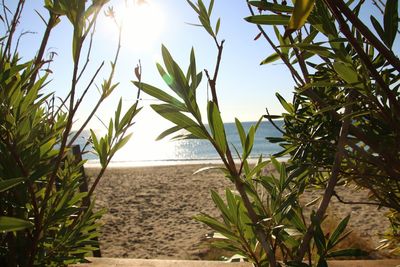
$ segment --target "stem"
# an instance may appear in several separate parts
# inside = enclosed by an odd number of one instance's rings
[[[304,81],[297,71],[295,70],[293,66],[275,45],[269,37],[261,26],[257,24],[257,27],[260,31],[269,44],[280,57],[281,59],[288,68],[290,71],[293,78],[293,79],[297,85],[297,86],[301,87],[305,84]],[[251,14],[254,16],[255,14],[250,5],[248,4],[247,4]]]
[[[3,57],[2,62],[2,64],[7,56],[8,56],[10,60],[11,54],[10,55],[12,40],[13,40],[13,36],[17,27],[25,2],[25,0],[19,0],[17,7],[12,20],[11,23],[11,29],[9,26],[9,35],[8,35],[6,44],[4,50],[4,55],[8,55]],[[3,5],[5,8],[4,4]]]
[[[83,124],[75,134],[68,144],[67,146],[70,147],[79,136],[81,132],[82,132],[89,122],[94,115],[101,104],[105,98],[103,97],[101,97],[98,101],[96,105],[93,109],[89,116],[88,116],[86,120]],[[95,74],[92,78],[81,97],[77,102],[76,106],[75,107],[75,112],[76,112],[84,97],[94,81],[94,80],[102,67],[103,67],[104,63],[104,61],[97,70]]]
[[[344,153],[345,153],[345,147],[350,124],[352,119],[348,116],[351,112],[351,106],[346,106],[343,116],[345,119],[342,124],[341,130],[339,136],[338,144],[334,162],[332,168],[331,176],[319,207],[316,213],[315,218],[308,228],[306,233],[303,238],[302,242],[300,245],[298,253],[296,259],[298,261],[302,261],[306,252],[309,250],[309,245],[314,233],[314,228],[316,224],[320,224],[330,202],[331,198],[334,193],[334,189],[339,179],[339,175],[340,167]],[[350,95],[348,99],[348,103],[352,101],[352,96]]]
[[[50,16],[46,25],[46,29],[44,33],[40,47],[37,55],[35,61],[34,65],[35,69],[31,77],[30,81],[29,88],[31,88],[35,82],[37,74],[39,70],[42,63],[43,56],[50,36],[51,31],[54,27],[58,18],[58,16],[50,12]]]
[[[400,72],[400,60],[376,37],[362,21],[360,21],[358,17],[354,15],[354,14],[342,0],[324,0],[328,6],[332,6],[337,8],[339,12],[343,14],[372,45],[381,53],[382,53],[387,60]]]
[[[259,221],[258,216],[253,207],[244,187],[244,184],[240,177],[240,174],[237,170],[229,147],[227,145],[226,156],[222,153],[217,145],[214,141],[210,135],[209,139],[219,154],[230,174],[234,182],[236,188],[240,195],[243,200],[243,202],[254,227],[255,227]],[[213,78],[211,79],[209,74],[207,70],[205,70],[211,90],[212,94],[213,101],[219,109],[218,101],[218,97],[216,91],[216,81],[218,76],[218,72],[220,64],[222,57],[223,45],[224,41],[219,44],[215,37],[214,40],[218,49],[217,61]],[[263,230],[259,228],[255,228],[256,235],[268,257],[269,262],[271,267],[276,267],[276,262],[275,255],[272,248],[271,244],[267,241],[267,237]]]
[[[216,64],[213,78],[211,79],[209,74],[207,70],[205,70],[206,75],[208,79],[208,83],[209,83],[213,101],[217,106],[219,109],[218,99],[216,91],[216,81],[217,79],[220,66],[220,64],[222,57],[223,47],[224,41],[223,39],[219,45],[218,41],[215,39],[214,39],[216,43],[218,49],[217,62]]]
[[[341,198],[337,193],[335,190],[333,193],[333,196],[335,196],[339,202],[343,203],[344,204],[357,205],[355,204],[370,205],[382,206],[382,204],[377,202],[372,202],[356,201],[346,201]]]
[[[400,109],[399,104],[395,96],[373,65],[368,56],[364,51],[357,41],[353,36],[347,24],[340,13],[343,10],[338,10],[336,5],[330,0],[324,0],[338,22],[341,30],[353,47],[362,61],[365,65],[373,78],[374,78],[376,82],[387,95],[390,103],[392,107],[396,112],[399,117],[400,115]],[[358,29],[363,26],[365,27],[361,22],[358,24],[354,24],[358,21],[352,21],[355,27]],[[389,57],[388,60],[395,68],[396,61],[390,62]],[[400,62],[397,70],[400,71]],[[341,1],[335,1],[338,5]],[[378,44],[372,43],[375,47]],[[356,18],[353,13],[352,17]],[[390,52],[389,50],[390,55],[392,55]],[[388,56],[384,55],[386,57]]]

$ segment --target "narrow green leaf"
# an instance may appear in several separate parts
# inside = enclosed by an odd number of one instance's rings
[[[345,249],[334,251],[331,252],[326,255],[327,258],[340,257],[356,257],[367,256],[369,253],[361,249],[355,248],[348,248],[350,249]]]
[[[119,122],[122,106],[122,98],[120,98],[117,108],[116,112],[115,110],[115,115],[114,120],[116,132],[119,132],[120,128],[119,130]]]
[[[220,18],[218,18],[215,29],[215,35],[219,35],[218,34],[220,27],[220,22],[221,22]]]
[[[268,64],[280,59],[280,58],[279,54],[275,53],[273,53],[262,61],[261,61],[260,65]]]
[[[252,150],[254,142],[255,131],[255,127],[253,126],[251,126],[247,135],[245,143],[245,147],[244,151],[243,160],[245,160],[250,154]]]
[[[156,139],[156,141],[158,141],[173,133],[174,133],[182,129],[180,126],[176,126],[172,127],[162,132]]]
[[[339,224],[330,237],[328,243],[329,249],[335,246],[336,245],[339,238],[343,233],[346,228],[348,223],[350,219],[350,215],[349,215],[345,217]]]
[[[386,44],[386,37],[383,29],[379,22],[376,19],[376,18],[371,15],[370,18],[370,20],[375,30],[378,34],[382,41],[383,40]],[[373,47],[372,45],[371,47]]]
[[[33,225],[31,222],[17,218],[4,216],[0,216],[0,232],[8,232],[22,230],[33,227]]]
[[[265,1],[261,0],[263,1],[248,1],[249,4],[258,8],[262,10],[270,11],[275,12],[285,12],[289,13],[293,12],[294,8],[290,6],[277,4],[272,3]]]
[[[195,6],[191,1],[187,0],[188,3],[197,14],[200,14],[200,9],[199,11],[198,7]]]
[[[4,192],[5,191],[16,186],[21,183],[26,179],[22,178],[12,178],[14,179],[10,179],[2,180],[0,182],[0,192]]]
[[[276,93],[276,96],[284,109],[290,114],[292,114],[294,112],[294,108],[293,105],[287,102],[286,101],[279,93]]]
[[[214,4],[214,0],[211,0],[209,5],[208,12],[207,11],[208,16],[211,16]]]
[[[209,167],[204,167],[197,170],[193,173],[193,175],[198,174],[198,173],[210,170],[220,170],[225,172],[226,170],[227,172],[227,169],[217,166],[213,166]]]
[[[294,10],[291,17],[287,28],[285,33],[285,37],[292,32],[301,28],[305,23],[307,19],[314,7],[315,0],[296,0],[294,6]]]
[[[172,96],[166,93],[160,89],[150,85],[146,83],[141,83],[134,81],[131,82],[136,86],[141,88],[141,90],[147,94],[157,99],[165,102],[170,104],[174,106],[181,111],[182,111],[186,112],[187,110],[186,106],[181,102]]]
[[[241,142],[241,144],[243,148],[245,147],[246,135],[243,127],[240,121],[236,118],[235,117],[235,122],[236,126]]]
[[[248,22],[261,25],[288,25],[290,17],[289,16],[281,15],[253,15],[255,16],[251,16],[244,18],[247,22]]]
[[[227,149],[227,143],[226,138],[225,131],[221,117],[219,110],[217,106],[214,102],[210,101],[208,103],[208,112],[207,110],[208,118],[209,126],[210,126],[214,139],[216,143],[221,150],[223,154],[225,154]]]
[[[198,125],[191,119],[177,110],[176,108],[170,105],[166,104],[161,104],[163,105],[151,105],[151,106],[155,111],[168,120],[172,122],[178,126],[184,129],[185,129],[197,137],[201,139],[207,139],[208,137],[207,132],[206,134],[204,129],[203,129]]]
[[[350,65],[340,62],[337,62],[333,63],[334,70],[337,72],[341,79],[342,79],[347,83],[351,85],[355,85],[359,83],[359,80],[357,71]]]
[[[398,15],[398,0],[387,0],[385,7],[384,18],[384,31],[386,39],[386,44],[391,48],[393,44],[397,34],[399,18]]]
[[[232,221],[232,217],[230,212],[228,208],[222,199],[218,194],[218,193],[213,190],[211,190],[211,193],[212,199],[215,204],[221,213],[224,218],[225,221]]]

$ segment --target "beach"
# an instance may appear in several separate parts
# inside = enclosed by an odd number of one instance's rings
[[[228,179],[218,170],[209,170],[193,174],[197,170],[207,165],[176,165],[172,166],[161,166],[118,168],[109,168],[105,173],[95,192],[96,209],[107,208],[107,213],[103,215],[100,242],[102,257],[170,259],[204,259],[210,250],[205,236],[212,231],[207,226],[193,220],[193,216],[200,213],[206,213],[217,217],[218,213],[211,199],[210,190],[214,190],[223,195],[225,188],[233,188]],[[351,217],[348,229],[353,230],[353,234],[364,247],[370,249],[379,245],[380,236],[388,226],[388,222],[383,216],[386,211],[370,205],[349,205],[341,204],[334,198],[329,208],[329,212],[337,222],[351,213]],[[344,201],[366,201],[368,192],[347,187],[335,190]],[[305,193],[301,199],[302,203],[307,203],[324,193],[320,190],[310,190]],[[91,181],[100,169],[94,168],[85,168],[86,173]],[[311,208],[317,209],[317,204]]]

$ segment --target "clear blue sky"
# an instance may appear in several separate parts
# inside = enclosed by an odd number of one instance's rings
[[[277,91],[290,99],[293,84],[287,70],[280,64],[259,66],[259,62],[273,52],[263,39],[254,42],[253,38],[258,34],[256,27],[242,20],[249,14],[245,1],[228,1],[215,0],[213,20],[215,24],[217,18],[221,17],[220,39],[225,39],[224,53],[218,81],[218,91],[222,108],[222,114],[225,121],[233,121],[235,117],[239,117],[242,121],[256,120],[265,113],[265,107],[269,108],[274,114],[282,111],[274,95]],[[102,106],[99,116],[104,119],[111,116],[119,98],[123,98],[125,104],[131,104],[136,94],[136,89],[129,81],[135,79],[133,70],[140,58],[143,68],[143,81],[148,83],[155,84],[162,88],[167,88],[159,76],[154,63],[161,60],[160,48],[162,43],[167,47],[182,67],[186,69],[188,64],[190,49],[194,47],[197,55],[198,69],[206,68],[213,73],[216,58],[216,48],[212,40],[201,27],[188,26],[187,22],[197,23],[197,17],[195,13],[185,1],[169,0],[147,0],[153,4],[157,5],[163,18],[159,26],[145,20],[140,22],[142,28],[158,31],[151,42],[145,41],[145,48],[136,44],[141,42],[140,32],[129,25],[125,25],[126,33],[123,38],[129,41],[124,41],[118,66],[116,79],[120,84],[113,96]],[[56,27],[52,34],[48,51],[55,51],[57,55],[51,66],[54,74],[50,76],[53,80],[48,89],[54,91],[60,96],[65,96],[69,89],[72,68],[71,47],[72,28],[64,17],[62,23]],[[45,25],[34,11],[35,9],[47,18],[47,14],[42,6],[44,1],[27,1],[23,18],[18,33],[24,30],[33,31],[37,34],[24,35],[19,49],[26,60],[36,52]],[[103,60],[107,62],[111,60],[117,44],[117,32],[110,24],[109,19],[102,16],[98,25],[91,59],[85,82]],[[82,118],[90,109],[98,95],[94,87],[84,106],[78,114]],[[206,98],[206,83],[204,78],[199,90],[199,97],[204,107]],[[142,117],[146,120],[151,120],[157,117],[153,115],[149,108],[145,108]],[[106,77],[109,67],[107,63],[99,77]],[[124,0],[110,2],[117,10]],[[87,83],[82,82],[79,87],[80,93]],[[152,101],[145,100],[142,105],[148,106]],[[102,83],[99,78],[97,84]]]
[[[259,66],[260,61],[273,52],[262,37],[257,41],[252,40],[258,33],[257,28],[242,19],[250,14],[245,0],[228,1],[215,0],[213,16],[213,24],[220,16],[221,24],[219,39],[226,39],[217,87],[219,95],[222,115],[226,122],[233,121],[236,116],[243,121],[254,121],[264,114],[266,106],[273,113],[279,114],[283,111],[275,96],[276,91],[290,101],[293,88],[293,82],[285,66],[281,63]],[[134,68],[140,58],[143,68],[143,81],[157,86],[163,89],[167,88],[160,77],[155,66],[155,61],[161,61],[161,43],[167,47],[180,65],[186,70],[188,64],[190,49],[194,47],[197,55],[198,69],[207,69],[213,73],[216,57],[216,48],[210,36],[201,28],[188,25],[187,23],[197,23],[197,15],[184,0],[146,0],[158,8],[159,12],[154,19],[143,18],[139,21],[128,21],[125,26],[124,40],[115,80],[120,83],[113,96],[106,100],[98,113],[99,117],[107,121],[112,116],[118,100],[122,96],[125,105],[132,104],[136,96],[136,89],[129,81],[135,79]],[[72,28],[64,17],[62,23],[56,27],[51,36],[48,52],[53,51],[58,53],[50,67],[54,71],[51,76],[52,82],[48,88],[49,91],[55,91],[58,96],[65,96],[69,90],[72,68],[71,45]],[[85,77],[79,85],[78,92],[82,92],[88,80],[102,61],[106,61],[106,66],[100,74],[96,84],[100,85],[102,78],[106,77],[109,70],[108,62],[112,60],[117,43],[117,30],[112,27],[109,19],[102,15],[98,24],[90,64]],[[27,1],[22,21],[17,33],[27,30],[36,32],[36,34],[25,35],[21,41],[20,50],[25,60],[35,55],[45,26],[34,10],[47,17],[47,13],[43,6],[43,1]],[[142,95],[145,100],[141,104],[146,107],[138,119],[139,123],[152,124],[163,121],[147,106],[154,101],[148,101],[149,97]],[[89,112],[99,95],[94,87],[78,114],[77,126]],[[205,78],[198,91],[201,106],[205,107],[207,92]],[[122,6],[125,0],[114,0],[109,3],[116,8],[117,12],[122,13],[118,6]],[[143,41],[143,32],[153,32],[151,40]],[[99,124],[96,118],[90,126],[97,128]],[[12,7],[18,1],[5,1]],[[367,12],[376,12],[376,8],[371,7]],[[276,36],[266,27],[267,31],[272,37]],[[206,6],[210,2],[205,0]]]

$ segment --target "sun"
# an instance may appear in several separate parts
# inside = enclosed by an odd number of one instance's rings
[[[158,40],[163,30],[164,22],[164,13],[160,7],[156,2],[149,0],[130,0],[126,1],[122,1],[121,5],[117,7],[116,13],[117,19],[122,26],[122,36],[121,40],[123,46],[136,50],[146,50],[152,47]]]

